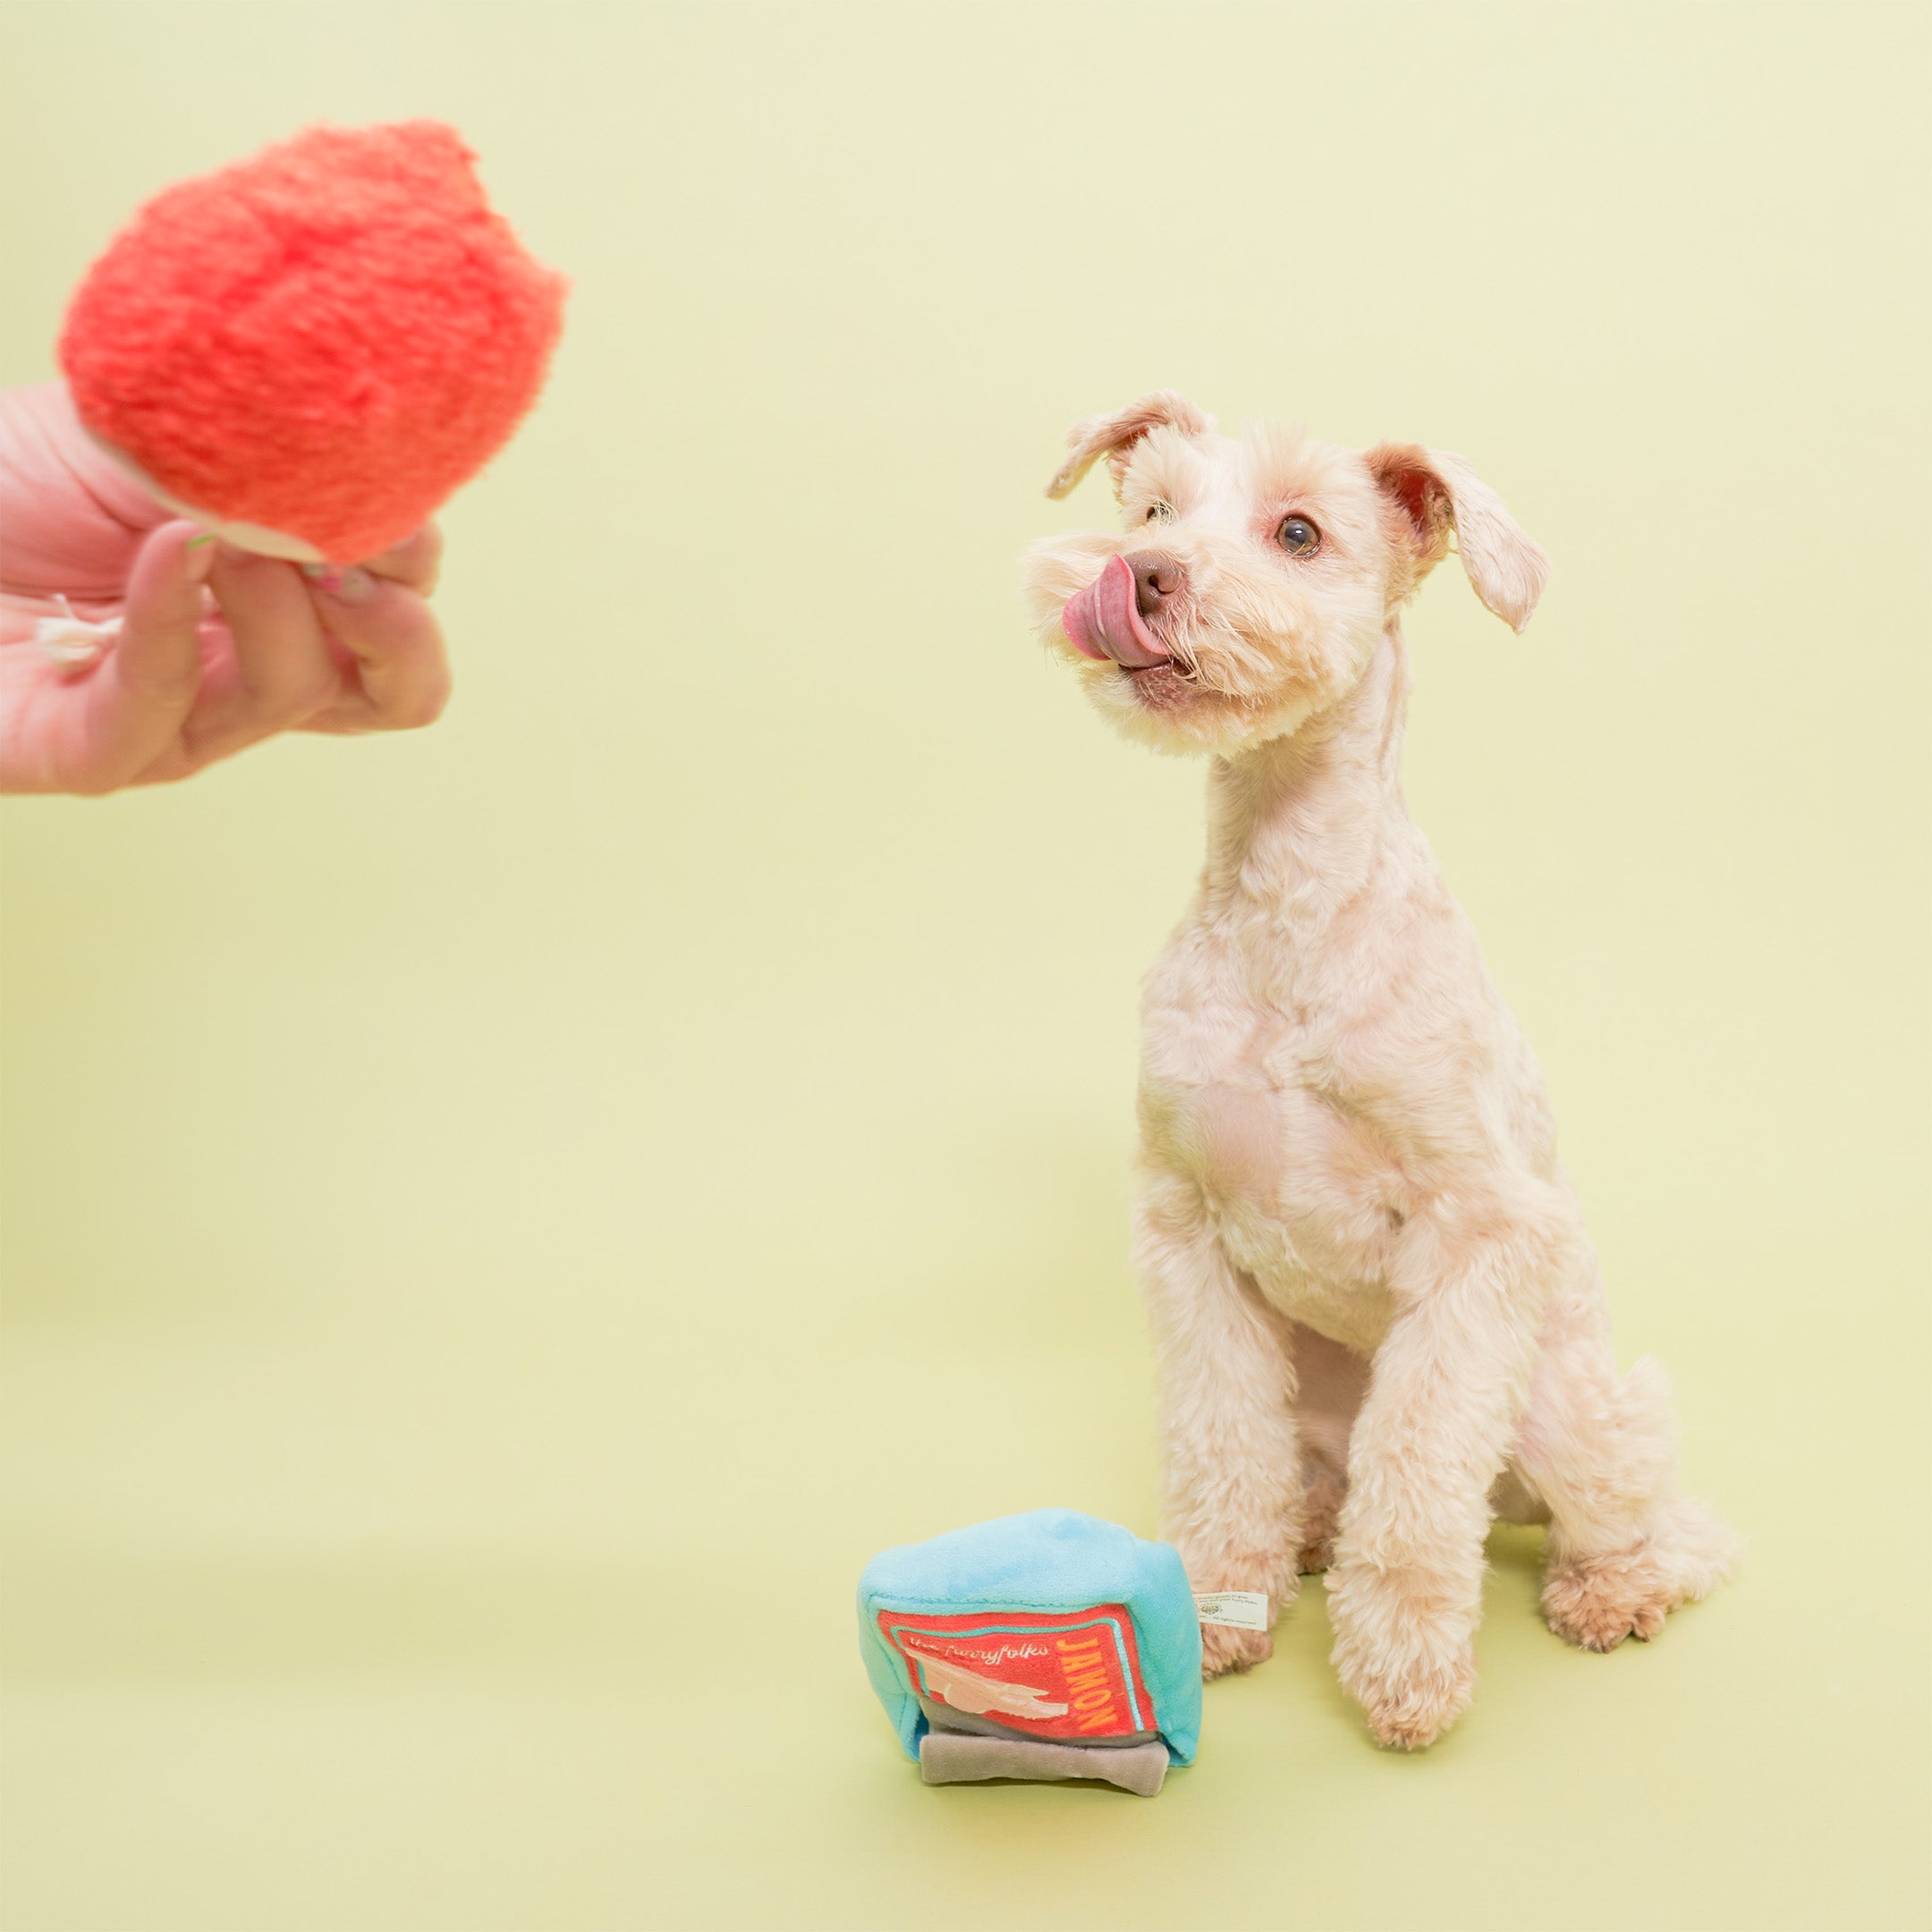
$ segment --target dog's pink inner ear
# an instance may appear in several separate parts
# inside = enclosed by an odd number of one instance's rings
[[[1365,460],[1380,490],[1401,511],[1407,538],[1419,569],[1426,572],[1446,555],[1454,518],[1450,495],[1428,453],[1418,445],[1383,445],[1368,452]]]
[[[1368,453],[1365,461],[1391,508],[1391,521],[1410,537],[1409,571],[1398,570],[1393,587],[1396,602],[1406,597],[1447,551],[1452,533],[1470,583],[1484,605],[1520,632],[1528,622],[1548,576],[1547,558],[1509,514],[1504,504],[1462,457],[1414,445],[1384,445]]]

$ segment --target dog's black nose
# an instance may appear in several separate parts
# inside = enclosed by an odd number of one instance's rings
[[[1184,588],[1186,578],[1183,567],[1170,556],[1150,552],[1130,554],[1125,559],[1135,578],[1137,611],[1143,619],[1153,617]]]

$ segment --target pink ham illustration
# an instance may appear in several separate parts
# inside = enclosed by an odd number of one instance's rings
[[[1065,1715],[1068,1705],[1046,1701],[1043,1693],[1034,1686],[1001,1682],[970,1671],[949,1660],[920,1650],[911,1653],[917,1657],[928,1691],[959,1711],[971,1715],[996,1715],[1043,1720]]]

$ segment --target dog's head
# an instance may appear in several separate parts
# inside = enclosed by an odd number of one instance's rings
[[[1114,416],[1076,422],[1068,437],[1072,453],[1046,491],[1063,497],[1102,456],[1113,473],[1126,534],[1083,533],[1041,541],[1027,555],[1025,591],[1044,640],[1075,664],[1095,704],[1123,731],[1164,750],[1230,752],[1292,733],[1355,685],[1397,609],[1454,543],[1481,601],[1519,631],[1526,624],[1547,575],[1547,560],[1462,458],[1410,445],[1384,445],[1363,453],[1312,441],[1293,429],[1260,426],[1236,441],[1216,435],[1212,420],[1174,392],[1155,392]]]

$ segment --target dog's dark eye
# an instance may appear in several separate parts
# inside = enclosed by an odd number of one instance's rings
[[[1289,555],[1305,557],[1318,549],[1321,540],[1320,532],[1309,521],[1298,516],[1289,516],[1283,521],[1276,532],[1276,540]]]
[[[1172,521],[1175,516],[1172,506],[1164,502],[1157,502],[1148,507],[1144,521]]]

